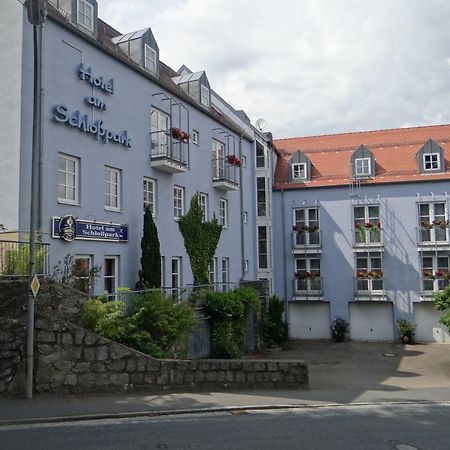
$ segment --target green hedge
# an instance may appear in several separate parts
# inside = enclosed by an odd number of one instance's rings
[[[288,335],[288,324],[283,321],[284,304],[282,300],[275,296],[269,298],[267,308],[264,308],[261,313],[261,318],[260,329],[261,337],[264,347],[269,348],[276,347],[287,341]]]

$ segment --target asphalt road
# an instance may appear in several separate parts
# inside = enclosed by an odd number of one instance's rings
[[[381,450],[385,449],[402,450],[450,450],[450,403],[425,404],[420,403],[399,405],[341,406],[297,409],[205,414],[192,414],[155,418],[121,419],[6,426],[0,427],[0,450],[53,450],[74,449],[78,450],[179,449],[255,449],[360,450]]]

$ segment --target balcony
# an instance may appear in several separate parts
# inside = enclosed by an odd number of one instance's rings
[[[292,253],[320,253],[322,246],[321,231],[317,229],[313,231],[299,229],[301,230],[292,232],[292,246],[293,248]],[[299,230],[298,225],[293,227]]]
[[[230,191],[237,190],[238,186],[238,165],[228,163],[228,158],[212,158],[212,177],[213,187],[219,190],[224,191]]]
[[[441,275],[440,273],[434,274],[430,272],[429,274],[424,271],[424,274],[421,278],[421,287],[420,298],[425,301],[434,301],[434,297],[436,293],[445,289],[450,283],[449,276],[448,272]]]
[[[293,300],[308,301],[319,301],[323,300],[323,278],[319,276],[311,276],[311,274],[307,272],[299,272],[295,279],[293,281]]]
[[[432,224],[424,223],[424,225],[420,227],[416,228],[416,232],[417,244],[419,248],[424,248],[448,250],[450,246],[449,234],[449,230],[447,226],[437,226]]]
[[[365,274],[361,273],[356,277],[354,278],[355,288],[355,293],[354,295],[355,301],[387,301],[386,293],[384,289],[384,280],[380,272],[370,271]]]
[[[164,130],[151,133],[151,166],[156,169],[169,173],[183,173],[187,171],[188,167],[188,156],[189,143],[188,139],[179,139],[172,136],[172,134]]]
[[[379,226],[375,224],[369,224],[372,226],[362,224],[354,229],[354,250],[362,249],[366,251],[372,249],[380,250],[384,245],[384,236],[383,229]]]

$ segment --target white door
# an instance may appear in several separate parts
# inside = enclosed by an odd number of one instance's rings
[[[352,340],[359,341],[394,341],[394,336],[393,315],[392,304],[379,302],[373,303],[367,303],[359,302],[350,304],[350,335]]]
[[[292,339],[330,339],[330,314],[329,303],[321,302],[308,303],[298,302],[291,302],[289,305],[289,337]]]
[[[445,326],[438,322],[444,312],[434,310],[434,302],[422,302],[420,303],[415,303],[414,308],[415,316],[414,321],[417,325],[415,337],[417,342],[429,342],[450,343],[450,334]]]

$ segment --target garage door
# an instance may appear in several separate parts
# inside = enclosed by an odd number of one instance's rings
[[[439,323],[439,320],[443,313],[434,309],[434,302],[422,302],[420,303],[415,303],[414,308],[415,316],[414,320],[417,325],[416,332],[416,342],[437,342],[441,343],[443,342],[450,343],[450,335],[446,327]]]
[[[289,304],[289,322],[289,337],[293,339],[330,339],[330,314],[329,303],[304,303],[297,302]]]
[[[350,303],[350,334],[352,340],[361,341],[394,341],[393,318],[392,303],[358,303]]]

